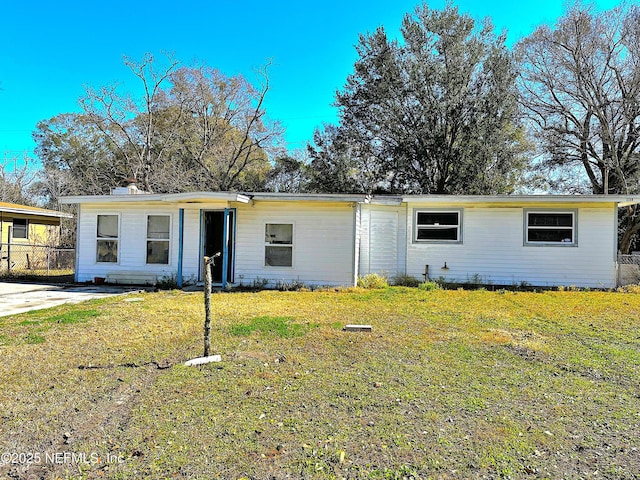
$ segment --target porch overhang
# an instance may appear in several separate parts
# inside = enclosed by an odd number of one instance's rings
[[[24,215],[33,216],[67,218],[73,218],[73,215],[69,213],[45,209],[36,207],[0,202],[0,213]]]

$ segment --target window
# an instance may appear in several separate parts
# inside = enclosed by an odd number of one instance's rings
[[[292,267],[293,251],[293,224],[265,224],[265,266],[282,267]]]
[[[117,263],[118,259],[119,218],[118,215],[97,215],[97,238],[96,261],[106,263]]]
[[[415,211],[415,242],[461,242],[460,225],[461,211]]]
[[[151,264],[169,264],[170,236],[170,215],[149,215],[147,218],[147,252],[146,263]]]
[[[14,218],[13,221],[13,239],[28,239],[28,220],[24,219]]]
[[[526,225],[525,232],[526,244],[549,244],[572,245],[576,245],[576,229],[575,224],[576,212],[526,211]]]

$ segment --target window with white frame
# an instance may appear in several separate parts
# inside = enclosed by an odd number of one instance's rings
[[[170,215],[147,215],[147,238],[146,242],[147,248],[146,264],[169,264],[170,240],[170,229],[171,219]]]
[[[525,243],[530,245],[543,244],[572,245],[577,245],[576,232],[576,211],[525,211]]]
[[[97,231],[96,254],[96,261],[103,263],[117,263],[118,259],[119,227],[119,215],[97,215]]]
[[[28,239],[28,219],[13,218],[13,231],[12,235],[14,239]]]
[[[414,218],[415,222],[414,240],[417,242],[448,242],[457,243],[461,242],[461,210],[444,211],[432,210],[416,210]]]
[[[265,266],[278,267],[292,267],[293,261],[293,224],[289,223],[271,223],[265,225]]]

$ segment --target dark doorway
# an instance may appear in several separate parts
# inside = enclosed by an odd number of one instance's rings
[[[221,254],[215,259],[215,263],[212,268],[212,277],[213,283],[224,284],[233,282],[234,260],[234,249],[235,211],[232,209],[226,209],[222,211],[204,211],[202,220],[203,236],[203,256],[213,256],[218,253]]]

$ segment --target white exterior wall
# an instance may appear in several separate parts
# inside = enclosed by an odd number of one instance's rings
[[[524,207],[492,207],[478,208],[455,206],[462,209],[462,242],[457,244],[413,242],[414,209],[430,209],[434,206],[410,204],[405,218],[408,232],[407,247],[407,274],[419,278],[424,273],[425,265],[429,265],[429,275],[432,280],[440,278],[453,283],[479,283],[499,285],[515,285],[556,286],[560,285],[599,288],[616,287],[615,255],[616,215],[615,207],[604,205],[598,208],[581,207],[577,205],[558,205],[556,209],[548,205],[539,208],[527,207],[536,210],[577,211],[577,246],[553,245],[538,246],[525,245]],[[448,269],[442,268],[446,262]]]
[[[215,203],[139,205],[126,204],[81,205],[78,226],[77,280],[81,282],[117,275],[133,278],[154,275],[160,280],[164,277],[176,277],[178,268],[179,209],[184,207],[184,222],[182,275],[186,284],[198,281],[201,265],[201,211],[222,210],[228,207],[236,209],[235,268],[235,283],[251,284],[267,279],[271,288],[280,282],[301,282],[308,285],[353,285],[355,277],[356,233],[355,222],[357,218],[355,205],[349,203],[273,202],[257,202],[250,204]],[[293,223],[293,267],[265,267],[265,227],[266,223]],[[170,260],[168,265],[146,264],[146,217],[150,214],[171,214]],[[96,263],[96,235],[98,215],[119,214],[118,263]]]
[[[201,241],[200,222],[202,210],[236,209],[235,283],[250,284],[267,280],[272,287],[279,282],[300,282],[309,285],[353,285],[356,274],[379,273],[391,276],[405,273],[421,280],[427,264],[431,279],[441,278],[450,282],[477,282],[498,285],[516,285],[524,283],[537,286],[572,285],[583,287],[608,288],[616,285],[616,256],[617,212],[614,204],[527,204],[526,209],[568,211],[577,211],[577,246],[556,245],[538,246],[524,245],[524,207],[516,205],[431,204],[410,202],[401,206],[360,205],[344,202],[258,201],[248,204],[222,201],[203,203],[126,203],[81,204],[79,210],[76,273],[78,282],[92,281],[96,278],[139,273],[159,279],[176,276],[178,268],[179,210],[184,208],[183,277],[185,282],[197,281],[201,265]],[[462,210],[461,244],[413,242],[414,209],[435,210],[443,207]],[[264,231],[266,223],[292,223],[294,227],[293,252],[293,267],[265,267]],[[167,214],[171,216],[170,260],[168,265],[146,264],[146,217],[150,214]],[[119,263],[96,263],[96,231],[98,214],[118,214],[119,220]]]
[[[76,280],[80,282],[92,281],[97,277],[106,278],[110,275],[117,274],[122,275],[130,272],[132,278],[134,273],[146,274],[149,278],[154,275],[160,280],[164,277],[171,277],[176,275],[178,262],[178,208],[170,204],[158,205],[124,205],[111,204],[107,205],[81,205],[79,209],[77,238],[76,271]],[[156,264],[146,264],[146,232],[147,218],[148,214],[165,214],[171,216],[170,237],[170,253],[168,265]],[[104,215],[119,215],[118,263],[96,263],[97,221],[97,214]]]
[[[251,284],[255,281],[268,280],[271,287],[280,282],[289,282],[297,281],[309,285],[325,285],[346,286],[354,284],[355,246],[355,205],[349,203],[263,202],[238,206],[237,219],[235,278],[236,283]],[[293,223],[293,267],[273,267],[265,266],[265,227],[266,223]]]

